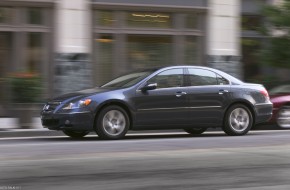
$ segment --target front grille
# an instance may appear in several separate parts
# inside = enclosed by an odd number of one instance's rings
[[[57,126],[59,124],[59,120],[57,119],[42,119],[42,125],[45,126]]]
[[[46,112],[53,112],[57,107],[58,106],[62,103],[60,102],[49,102],[43,107],[43,111]]]

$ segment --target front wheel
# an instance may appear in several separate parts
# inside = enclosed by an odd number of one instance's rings
[[[253,117],[251,111],[245,105],[241,104],[238,104],[231,106],[227,112],[225,118],[223,129],[226,134],[233,136],[238,136],[247,134],[250,129],[252,128],[253,122]]]
[[[127,113],[123,108],[113,105],[115,106],[109,106],[102,109],[96,121],[96,125],[95,129],[98,136],[103,139],[114,140],[124,137],[128,130],[130,125],[130,121]]]
[[[184,131],[190,134],[195,135],[201,134],[207,130],[207,128],[187,128],[189,129],[184,129]]]
[[[81,138],[85,136],[90,132],[86,131],[79,131],[67,130],[63,130],[63,133],[68,136],[72,138]]]

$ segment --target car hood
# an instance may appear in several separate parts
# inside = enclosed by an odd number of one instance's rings
[[[103,88],[90,88],[92,89],[87,89],[71,93],[66,94],[53,98],[53,101],[60,101],[60,102],[71,99],[80,98],[88,96],[99,93],[106,92],[111,90],[113,89]]]

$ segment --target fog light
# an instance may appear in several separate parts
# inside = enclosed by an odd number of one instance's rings
[[[70,121],[68,120],[66,120],[65,123],[65,125],[70,125]]]

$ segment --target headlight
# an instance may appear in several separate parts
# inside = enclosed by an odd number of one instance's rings
[[[66,106],[61,109],[66,110],[81,108],[88,106],[91,102],[91,99],[87,99],[83,100],[79,100],[78,102],[72,102],[66,105],[64,105]]]

